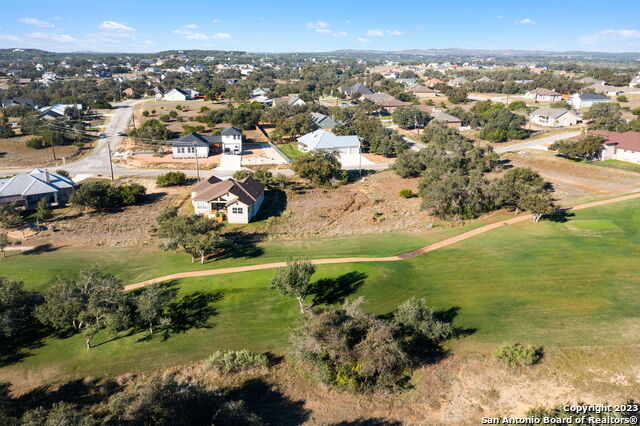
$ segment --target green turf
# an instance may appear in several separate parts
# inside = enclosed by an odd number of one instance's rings
[[[519,341],[547,347],[624,345],[636,343],[640,338],[640,261],[640,199],[578,211],[566,222],[524,222],[500,228],[417,258],[395,262],[328,265],[319,267],[316,278],[334,278],[353,271],[365,275],[364,283],[349,297],[364,296],[369,300],[364,308],[376,313],[387,313],[410,296],[426,297],[436,308],[456,311],[455,325],[471,333],[449,344],[456,350],[479,347],[489,349],[503,341]],[[207,328],[195,328],[163,339],[161,334],[146,342],[144,331],[112,341],[104,333],[96,336],[95,343],[106,342],[90,350],[85,349],[81,336],[48,340],[20,362],[0,369],[0,380],[33,380],[48,381],[62,378],[109,375],[155,368],[202,359],[215,350],[248,348],[253,350],[281,352],[286,350],[286,331],[296,325],[297,303],[266,288],[273,272],[267,270],[230,275],[183,279],[176,283],[182,296],[196,291],[220,292],[222,299],[212,304],[217,313],[209,319]],[[140,265],[134,274],[123,265],[145,257],[141,256],[121,259],[118,267],[110,266],[121,275],[149,274]],[[170,256],[156,258],[157,268],[166,268]],[[267,251],[263,260],[272,259],[278,250]],[[105,264],[114,257],[104,256]],[[40,256],[32,256],[34,263]]]
[[[619,169],[637,172],[640,172],[640,164],[639,164],[612,159],[600,161],[591,162],[590,164],[602,167],[606,167]]]
[[[303,154],[299,149],[298,150],[297,143],[288,143],[278,144],[277,146],[284,155],[287,156],[290,161],[292,161],[299,156]]]

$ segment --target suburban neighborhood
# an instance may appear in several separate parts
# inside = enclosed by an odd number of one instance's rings
[[[5,5],[0,26],[0,424],[5,425],[314,425],[635,424],[640,416],[640,262],[640,35],[635,4],[619,0],[598,7],[543,1],[535,5],[482,2],[392,4],[379,2],[278,3],[138,2],[82,3],[74,0],[28,7],[18,1]]]

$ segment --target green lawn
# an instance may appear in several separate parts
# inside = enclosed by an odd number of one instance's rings
[[[590,164],[596,165],[596,166],[613,168],[631,171],[640,172],[640,164],[611,159],[607,160],[591,162]]]
[[[296,160],[294,159],[303,154],[298,148],[295,142],[285,143],[276,145],[279,150],[291,161]]]
[[[386,313],[411,296],[425,297],[439,309],[456,311],[455,325],[473,332],[449,344],[455,350],[490,350],[503,341],[520,341],[548,347],[602,346],[635,344],[640,338],[640,206],[640,199],[579,211],[566,222],[521,223],[502,227],[452,246],[407,261],[320,266],[316,278],[335,278],[353,271],[363,274],[363,282],[350,297],[365,296],[368,300],[365,308],[376,313]],[[163,338],[161,334],[150,340],[143,340],[144,332],[110,341],[107,335],[96,335],[95,343],[107,342],[90,350],[85,349],[81,336],[46,340],[44,346],[34,348],[21,362],[0,369],[0,379],[23,383],[40,383],[63,378],[108,375],[155,368],[202,359],[215,350],[248,348],[254,350],[279,352],[286,351],[286,331],[295,325],[298,304],[267,288],[273,271],[256,271],[241,274],[183,279],[176,283],[182,296],[196,291],[220,292],[221,299],[211,304],[216,311],[205,328],[195,328]],[[150,276],[149,266],[136,266],[133,271],[126,266],[152,255],[155,267],[164,272],[177,266],[188,266],[183,257],[153,252],[135,254],[131,251],[115,266],[109,263],[117,256],[105,249],[96,251],[110,268],[129,280]],[[322,256],[344,254],[354,249],[345,238],[344,244],[334,244],[329,254],[325,244],[294,242],[289,248],[275,242],[266,248],[260,262],[275,259],[286,252],[299,251]],[[411,242],[402,240],[409,237],[375,236],[357,243],[358,254],[383,249],[375,246],[376,242],[390,252]],[[55,268],[72,272],[71,259],[65,265],[63,256],[53,253],[28,258],[40,265],[46,256],[57,256]],[[21,255],[2,263],[4,275],[8,265],[12,275],[20,275],[18,264],[25,268],[24,259],[11,266]],[[44,277],[51,267],[38,266],[38,273],[31,271],[32,276]]]

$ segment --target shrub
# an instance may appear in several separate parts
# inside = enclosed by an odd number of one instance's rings
[[[205,361],[206,365],[222,373],[237,372],[258,367],[264,367],[268,365],[268,359],[266,355],[245,350],[239,351],[216,351]]]
[[[139,203],[143,199],[146,194],[146,188],[140,184],[134,183],[123,185],[117,188],[120,196],[121,204],[124,205],[133,205]]]
[[[147,110],[143,111],[142,115],[145,117],[148,117],[149,115],[149,111],[145,111]]]
[[[45,142],[43,138],[41,137],[35,137],[27,140],[25,144],[29,148],[36,149],[40,149],[45,148]]]
[[[410,189],[406,188],[399,190],[399,194],[402,198],[406,198],[406,199],[415,197],[417,195]]]
[[[178,116],[177,112],[175,111],[170,111],[169,114],[170,117],[173,118],[177,118]]]
[[[69,172],[63,169],[59,169],[55,171],[57,174],[65,177],[69,177],[70,176]]]
[[[159,118],[161,121],[168,122],[172,119],[171,118],[168,114],[164,114],[159,117]]]
[[[623,95],[618,95],[620,96],[617,96],[616,100],[619,102],[628,102],[628,100],[627,96]]]
[[[496,358],[504,362],[508,365],[512,367],[537,364],[542,357],[542,350],[534,348],[532,345],[523,345],[519,343],[509,344],[511,343],[504,343],[496,349],[494,354]]]
[[[159,176],[156,181],[157,186],[162,187],[177,186],[185,184],[186,180],[187,180],[186,175],[182,172],[177,171],[175,172],[168,172]]]

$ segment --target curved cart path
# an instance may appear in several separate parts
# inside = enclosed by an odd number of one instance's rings
[[[393,256],[383,257],[355,257],[320,259],[309,260],[315,265],[367,262],[377,262],[398,261],[418,256],[459,242],[487,232],[505,225],[513,224],[532,219],[532,215],[526,214],[480,227],[415,250]],[[124,290],[132,290],[152,284],[174,279],[236,273],[276,268],[286,266],[286,262],[275,262],[263,264],[223,268],[176,273],[124,286]],[[610,204],[631,199],[640,198],[640,192],[628,195],[579,205],[566,209],[570,210],[578,210]]]

